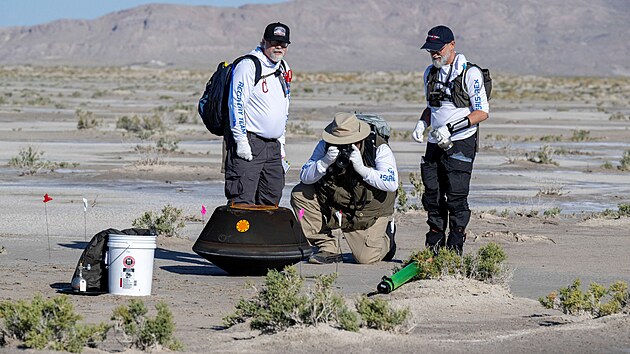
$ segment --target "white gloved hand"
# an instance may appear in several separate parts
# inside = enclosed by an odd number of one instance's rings
[[[360,151],[353,143],[352,146],[353,151],[350,155],[349,159],[352,164],[354,169],[361,177],[365,179],[368,175],[370,170],[370,168],[365,166],[363,162],[363,159]]]
[[[426,123],[423,119],[419,119],[419,120],[416,125],[413,134],[412,132],[412,137],[415,141],[419,143],[423,143],[424,139],[424,132],[427,127]]]
[[[237,156],[247,161],[251,161],[253,158],[251,147],[247,138],[241,138],[243,139],[236,140],[237,148],[236,152]]]
[[[437,141],[438,146],[443,149],[446,150],[450,149],[451,146],[452,148],[451,134],[447,126],[445,125],[432,130],[431,133],[432,135]]]
[[[329,146],[329,147],[325,156],[323,157],[318,161],[324,170],[328,168],[337,158],[339,154],[339,149],[335,146]]]

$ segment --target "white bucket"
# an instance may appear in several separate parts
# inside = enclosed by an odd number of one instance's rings
[[[107,245],[108,247],[107,263],[109,268],[108,274],[109,293],[118,295],[139,296],[144,296],[151,295],[154,258],[154,254],[156,246],[156,236],[148,236],[126,235],[110,234]]]

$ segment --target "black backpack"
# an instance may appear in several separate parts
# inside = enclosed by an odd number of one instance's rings
[[[488,102],[491,98],[492,90],[492,80],[489,69],[482,68],[476,64],[467,61],[466,67],[462,73],[452,80],[451,84],[451,96],[444,96],[453,103],[456,107],[460,108],[469,107],[470,103],[468,94],[463,87],[465,86],[464,79],[467,72],[471,67],[477,67],[481,72]],[[439,69],[432,65],[427,80],[428,92],[432,92],[436,83],[442,83],[438,81],[438,75]]]
[[[117,234],[147,236],[154,235],[150,230],[145,229],[133,228],[121,230],[111,228],[101,231],[94,235],[84,250],[77,264],[72,279],[78,276],[82,266],[82,275],[86,282],[86,290],[89,292],[108,292],[108,272],[107,265],[105,261],[105,254],[109,248],[107,246],[109,234]]]
[[[213,134],[219,136],[223,136],[228,128],[229,115],[228,100],[233,68],[243,59],[249,59],[253,61],[256,69],[254,86],[260,80],[262,71],[261,64],[258,58],[253,55],[249,54],[236,59],[230,64],[223,62],[219,63],[216,70],[207,83],[205,90],[198,103],[198,111],[201,118],[207,129]]]

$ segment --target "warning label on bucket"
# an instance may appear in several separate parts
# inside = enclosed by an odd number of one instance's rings
[[[126,256],[123,260],[123,266],[126,268],[130,268],[134,267],[135,263],[135,259],[131,256]]]
[[[124,289],[130,289],[137,285],[137,281],[134,278],[134,272],[135,272],[134,268],[125,268],[127,269],[123,269],[123,273],[121,278],[120,279],[120,287]]]

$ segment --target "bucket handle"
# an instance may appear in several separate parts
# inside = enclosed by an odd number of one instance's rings
[[[128,246],[121,252],[119,254],[115,259],[111,260],[112,261],[108,263],[110,264],[113,264],[119,257],[123,255],[124,252],[130,248],[130,247],[129,243]],[[108,252],[109,254],[109,249]]]

